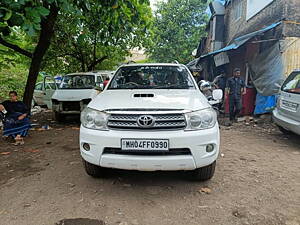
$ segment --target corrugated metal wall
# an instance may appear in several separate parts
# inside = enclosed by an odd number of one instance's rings
[[[283,42],[283,52],[282,54],[284,62],[284,72],[285,76],[288,76],[292,71],[296,69],[300,69],[300,38],[294,37],[287,37]]]

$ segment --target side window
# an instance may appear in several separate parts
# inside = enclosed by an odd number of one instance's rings
[[[97,76],[96,84],[97,83],[103,83],[103,80],[101,76]]]
[[[291,74],[284,83],[282,87],[282,90],[287,92],[300,94],[300,73],[297,73],[295,72]]]
[[[35,86],[35,90],[42,90],[42,83],[40,83]]]
[[[242,16],[243,6],[242,2],[243,4],[242,0],[234,0],[233,3],[233,7],[234,19],[235,21],[241,18]]]
[[[45,86],[45,90],[51,90],[52,89],[49,83],[46,83]]]

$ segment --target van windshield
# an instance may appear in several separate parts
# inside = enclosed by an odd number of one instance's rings
[[[300,94],[300,72],[293,72],[286,80],[283,85],[281,90],[286,92]]]
[[[69,75],[63,76],[61,83],[59,85],[59,89],[92,89],[96,86],[95,81],[95,76],[91,75],[83,75],[77,74],[79,75]]]
[[[146,65],[144,66],[133,66],[123,67],[119,69],[110,84],[108,89],[167,89],[195,89],[195,86],[191,76],[187,70],[184,66],[173,66],[151,65]]]

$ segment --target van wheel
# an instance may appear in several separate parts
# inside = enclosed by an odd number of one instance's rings
[[[54,117],[57,122],[63,122],[65,119],[65,115],[58,113],[59,112],[54,112]]]
[[[216,162],[216,161],[211,164],[207,166],[193,170],[192,172],[191,170],[191,179],[195,181],[204,181],[208,180],[212,178],[215,172]]]
[[[108,171],[109,169],[98,166],[97,166],[86,161],[82,159],[85,170],[88,175],[95,178],[101,178],[99,177],[105,178],[103,177],[108,177]]]
[[[290,135],[293,134],[291,131],[287,130],[284,128],[280,126],[278,126],[279,130],[284,134],[286,135]]]

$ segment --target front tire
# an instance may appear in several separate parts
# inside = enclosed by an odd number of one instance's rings
[[[191,179],[195,181],[204,181],[208,180],[212,178],[215,172],[216,162],[215,160],[213,163],[207,166],[193,170],[192,172],[191,170]]]
[[[82,159],[85,170],[88,175],[95,178],[100,178],[107,177],[108,175],[108,169],[106,168],[102,168],[104,167],[97,166],[88,162],[83,159]]]

